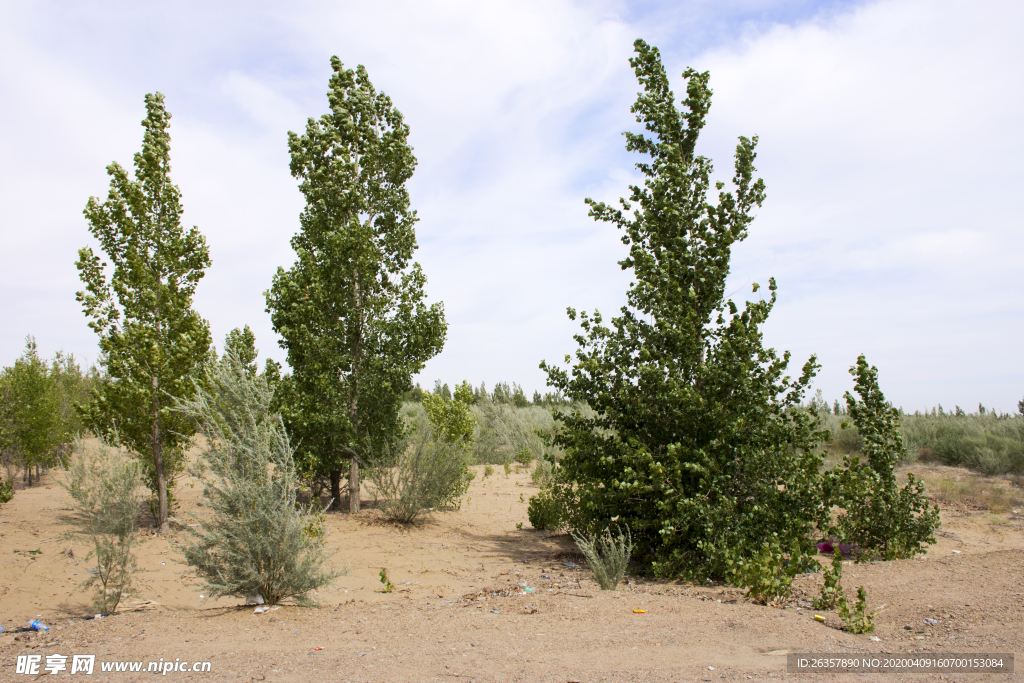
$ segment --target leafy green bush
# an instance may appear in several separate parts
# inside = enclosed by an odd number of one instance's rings
[[[476,420],[470,409],[473,399],[473,389],[466,381],[461,384],[457,386],[454,395],[449,394],[447,399],[441,395],[422,392],[421,400],[436,438],[456,448],[471,448]],[[447,384],[443,387],[447,391]]]
[[[0,482],[0,505],[8,502],[12,499],[14,495],[13,482],[9,481]]]
[[[727,559],[727,579],[734,585],[747,588],[746,596],[762,604],[775,604],[791,596],[793,578],[803,569],[802,554],[799,546],[795,546],[795,550],[788,559],[777,544],[764,543],[753,557],[745,557],[739,553],[735,553],[736,559]]]
[[[831,471],[826,481],[831,502],[844,510],[834,522],[831,535],[858,546],[865,557],[879,557],[886,559],[910,557],[925,551],[925,544],[935,543],[934,532],[940,523],[938,506],[929,509],[922,481],[910,474],[904,488],[897,487],[895,464],[905,457],[905,449],[899,427],[900,414],[884,397],[877,382],[877,368],[869,365],[862,354],[850,372],[856,379],[855,389],[860,399],[847,392],[846,397],[847,409],[863,439],[862,452],[866,462],[859,456],[845,455],[843,465]]]
[[[617,527],[618,532],[614,537],[607,527],[600,535],[582,534],[572,531],[572,537],[585,557],[596,579],[602,590],[615,590],[622,579],[633,549],[632,539],[627,527],[625,534]]]
[[[854,634],[863,634],[873,632],[875,628],[873,622],[873,612],[867,612],[866,589],[861,585],[858,589],[858,597],[855,607],[851,609],[845,596],[841,596],[838,605],[840,618],[844,624],[844,628]]]
[[[814,601],[814,608],[820,610],[829,610],[835,608],[841,601],[845,601],[845,596],[840,582],[842,575],[842,555],[840,550],[837,546],[834,550],[831,568],[823,568],[823,575],[824,583],[819,596]]]
[[[534,457],[533,453],[528,447],[523,447],[517,451],[514,457],[515,461],[521,465],[528,466],[532,464]]]
[[[553,493],[552,489],[543,489],[538,493],[530,498],[528,506],[528,518],[532,526],[538,530],[545,530],[556,531],[563,528],[566,516],[562,499]]]
[[[205,582],[208,597],[260,595],[270,605],[292,597],[302,604],[309,603],[308,593],[333,581],[339,573],[325,570],[324,527],[321,511],[296,504],[297,481],[293,451],[279,414],[269,411],[273,392],[264,376],[252,376],[236,354],[230,349],[221,362],[208,366],[205,379],[192,400],[179,403],[179,409],[197,422],[209,445],[201,457],[205,468],[196,474],[204,481],[204,498],[212,514],[197,527],[186,527],[192,540],[179,546],[187,562]]]
[[[102,613],[113,613],[124,595],[131,594],[135,565],[135,557],[132,551],[137,518],[145,493],[142,465],[121,449],[112,447],[102,442],[91,447],[81,440],[76,440],[68,467],[67,482],[61,485],[71,495],[73,506],[80,515],[79,524],[83,532],[91,537],[94,545],[88,556],[96,559],[95,572],[82,583],[84,588],[98,583],[98,591],[93,601],[95,609]]]

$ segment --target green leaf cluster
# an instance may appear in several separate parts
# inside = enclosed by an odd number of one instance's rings
[[[794,544],[794,550],[788,557],[776,543],[765,542],[752,557],[738,550],[727,554],[725,561],[727,567],[726,575],[730,583],[737,586],[747,588],[746,596],[761,604],[766,605],[780,603],[791,596],[793,578],[806,569],[806,565],[810,562],[803,554],[799,544]]]
[[[421,399],[435,437],[457,448],[471,448],[473,444],[473,435],[476,424],[476,418],[470,410],[474,397],[473,387],[465,380],[447,400],[441,395],[423,392]]]
[[[845,595],[840,582],[842,577],[842,553],[838,547],[834,549],[832,564],[830,568],[823,568],[823,586],[820,594],[813,602],[814,608],[820,610],[829,610],[835,608],[841,601],[845,601]]]
[[[875,627],[873,621],[874,613],[867,610],[866,591],[864,587],[859,586],[857,596],[857,601],[853,608],[850,607],[845,595],[841,596],[838,604],[840,617],[845,629],[855,634],[862,634],[874,632]]]

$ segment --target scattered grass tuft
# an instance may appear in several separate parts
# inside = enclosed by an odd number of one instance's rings
[[[625,534],[617,528],[618,534],[614,537],[609,529],[597,536],[589,534],[583,535],[574,531],[570,534],[586,558],[602,590],[615,590],[622,579],[633,549],[633,542],[627,527]]]

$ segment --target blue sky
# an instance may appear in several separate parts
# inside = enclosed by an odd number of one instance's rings
[[[588,219],[584,197],[614,202],[637,177],[620,132],[637,127],[628,111],[638,88],[627,61],[637,36],[660,48],[678,94],[686,66],[710,71],[715,97],[700,147],[727,180],[737,135],[760,135],[758,167],[769,194],[747,241],[735,249],[729,291],[741,300],[752,281],[779,280],[779,302],[765,330],[767,343],[793,352],[793,371],[813,352],[824,365],[816,384],[831,401],[853,385],[847,370],[862,351],[877,366],[886,396],[909,411],[937,404],[1014,410],[1024,393],[1024,296],[1019,295],[1024,241],[1019,206],[1024,113],[1024,10],[1019,3],[891,0],[883,2],[450,2],[144,3],[124,2],[0,2],[0,364],[13,362],[31,333],[47,356],[60,349],[95,360],[96,342],[77,303],[76,252],[91,241],[81,212],[89,196],[106,196],[108,163],[128,165],[141,143],[144,93],[160,90],[172,115],[173,178],[183,192],[186,222],[206,234],[213,262],[195,300],[218,342],[234,326],[251,325],[262,353],[283,361],[262,298],[274,271],[295,259],[289,245],[303,203],[287,167],[286,133],[325,111],[330,55],[366,69],[405,115],[420,165],[410,185],[429,297],[444,302],[450,330],[445,352],[428,363],[419,381],[516,381],[529,391],[545,388],[539,360],[557,360],[575,348],[565,306],[613,314],[624,302],[627,277],[616,264],[624,250],[614,229]]]

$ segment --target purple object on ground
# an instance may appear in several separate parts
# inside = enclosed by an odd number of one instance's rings
[[[817,543],[816,546],[822,554],[834,554],[836,548],[838,547],[841,555],[846,556],[856,553],[856,546],[853,544],[839,543],[835,536],[824,541]]]

